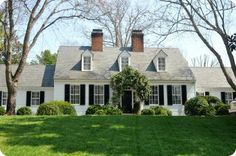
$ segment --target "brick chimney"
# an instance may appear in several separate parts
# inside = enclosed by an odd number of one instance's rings
[[[134,30],[133,29],[131,38],[132,46],[132,51],[135,52],[144,52],[144,43],[143,39],[144,35],[142,32],[142,30]]]
[[[93,29],[92,33],[91,34],[92,43],[91,48],[92,51],[101,51],[102,53],[103,49],[103,34],[102,29]]]

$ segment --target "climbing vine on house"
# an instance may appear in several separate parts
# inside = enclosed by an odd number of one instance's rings
[[[138,71],[128,66],[119,73],[112,76],[111,81],[110,83],[115,95],[114,96],[119,100],[125,90],[129,89],[134,90],[137,98],[137,101],[141,102],[147,100],[151,91],[150,85],[149,81],[146,76],[142,74]]]

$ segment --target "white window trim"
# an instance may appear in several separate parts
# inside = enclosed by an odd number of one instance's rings
[[[1,102],[2,106],[6,106],[7,105],[7,101],[8,93],[9,92],[3,91],[2,92]],[[4,98],[3,94],[6,93],[6,98]],[[3,100],[6,100],[6,104],[4,104]]]
[[[104,105],[105,101],[104,99],[105,93],[105,89],[104,85],[94,85],[94,104],[96,104],[96,100],[95,99],[96,95],[99,96],[103,95],[102,96],[104,97],[102,99],[103,101],[104,102],[98,105]],[[103,87],[103,93],[101,94],[96,94],[95,91],[95,87],[97,86],[99,86]]]
[[[157,60],[157,71],[160,72],[166,72],[166,66],[167,68],[166,64],[167,60],[166,57],[158,57]],[[165,70],[160,70],[159,67],[159,58],[163,58],[165,61]]]
[[[80,83],[79,85],[73,84],[75,85],[70,85],[70,95],[69,100],[71,104],[76,105],[80,105],[81,101],[80,100],[81,92],[80,87]],[[71,100],[72,99],[71,96],[73,95],[76,96],[74,95],[79,95],[79,103],[72,103]],[[71,87],[73,86],[79,86],[79,93],[78,93],[74,94],[76,93],[72,94]]]
[[[180,103],[175,103],[173,102],[173,95],[176,95],[176,94],[173,94],[173,90],[172,90],[172,103],[173,105],[179,105],[182,104],[182,88],[181,85],[172,85],[172,89],[173,89],[173,87],[180,87],[180,95],[179,96],[180,96]],[[177,94],[178,95],[178,94]]]
[[[85,56],[82,56],[82,65],[81,68],[82,66],[82,71],[93,71],[93,61],[92,56],[87,55],[83,55]],[[90,70],[84,69],[84,57],[90,57],[90,63],[91,61],[90,66]]]
[[[31,99],[30,103],[31,101],[30,105],[32,106],[36,106],[40,105],[40,91],[31,91]],[[39,97],[37,98],[33,98],[33,93],[38,93],[39,95]],[[33,100],[39,100],[39,103],[37,104],[33,104]]]
[[[225,92],[225,100],[226,104],[230,104],[231,101],[233,101],[233,92]],[[231,99],[226,99],[226,94],[231,94]]]
[[[159,85],[151,85],[152,88],[152,86],[157,87],[157,90],[158,94],[154,94],[157,96],[158,103],[155,104],[151,104],[150,101],[150,97],[153,96],[153,93],[150,94],[149,99],[149,105],[151,106],[155,106],[159,105],[160,101],[159,100]]]
[[[128,58],[128,66],[130,66],[130,56],[120,56],[119,61],[119,69],[121,73],[122,69],[122,58]]]

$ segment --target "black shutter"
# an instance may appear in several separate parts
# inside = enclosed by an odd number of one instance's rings
[[[89,105],[93,105],[94,103],[94,85],[89,85]]]
[[[211,94],[208,92],[209,91],[205,92],[205,96],[209,96]]]
[[[44,103],[45,99],[45,92],[44,91],[40,91],[40,104]]]
[[[221,92],[221,99],[223,103],[227,102],[225,100],[225,92]]]
[[[168,84],[167,89],[168,103],[168,105],[172,105],[172,87],[173,86],[169,85]]]
[[[31,91],[27,91],[26,96],[26,106],[31,106]]]
[[[2,91],[0,91],[0,107],[2,104]]]
[[[164,105],[164,92],[163,85],[159,85],[159,105]]]
[[[105,87],[104,92],[104,101],[105,103],[104,102],[105,105],[108,104],[110,96],[109,93],[109,85],[104,85],[104,89]]]
[[[65,95],[64,100],[65,101],[70,102],[70,85],[69,84],[65,84],[64,97]]]
[[[80,98],[80,105],[85,105],[85,86],[86,85],[82,84],[80,86],[80,95],[81,93]]]
[[[233,99],[235,99],[236,97],[236,92],[233,92]]]
[[[183,85],[181,86],[182,90],[182,104],[184,105],[187,100],[187,86],[185,85]]]

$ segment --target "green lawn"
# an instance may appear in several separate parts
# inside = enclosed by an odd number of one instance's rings
[[[57,156],[78,155],[134,155],[132,156],[141,155],[147,156],[154,155],[171,155],[190,155],[194,156],[196,155],[215,156],[219,155],[226,156],[232,154],[236,148],[236,117],[168,117],[146,116],[92,116],[72,117],[68,116],[60,117],[9,117],[5,116],[0,118],[0,150],[8,156],[47,156],[53,155]]]

